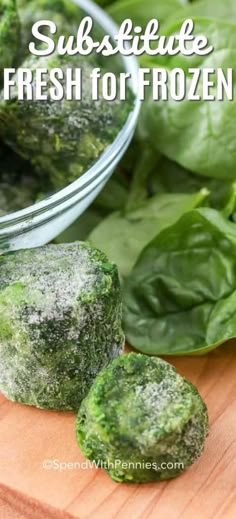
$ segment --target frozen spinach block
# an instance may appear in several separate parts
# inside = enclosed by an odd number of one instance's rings
[[[99,374],[82,404],[77,417],[76,429],[78,442],[85,456],[107,470],[112,479],[119,482],[141,483],[164,480],[174,478],[180,474],[197,460],[203,451],[206,437],[208,432],[208,417],[206,405],[198,392],[197,388],[177,373],[174,367],[160,358],[150,357],[141,354],[131,353],[115,360]]]
[[[2,82],[4,68],[11,67],[16,57],[18,49],[20,38],[20,24],[18,15],[16,7],[16,0],[0,0],[0,82]]]
[[[0,101],[0,134],[5,142],[25,159],[30,160],[36,171],[40,173],[44,172],[49,179],[54,189],[60,189],[80,177],[99,157],[109,144],[113,142],[126,120],[133,104],[133,97],[130,93],[126,102],[117,100],[110,102],[101,99],[95,102],[92,98],[92,91],[90,75],[94,67],[91,63],[76,60],[76,67],[81,68],[83,85],[82,90],[82,101],[72,100],[52,101],[49,95],[48,101],[19,101],[14,91],[10,101]],[[70,58],[52,56],[45,58],[29,57],[22,66],[34,71],[38,68],[46,68],[49,72],[53,68],[62,68],[66,75],[67,68],[73,68],[75,61]],[[50,80],[47,88],[50,89]]]
[[[18,402],[43,408],[63,410],[77,410],[97,374],[111,360],[120,354],[123,348],[124,336],[121,327],[121,298],[117,270],[115,266],[108,263],[104,254],[82,242],[76,242],[72,244],[50,245],[36,249],[20,251],[0,256],[0,389],[7,398]]]

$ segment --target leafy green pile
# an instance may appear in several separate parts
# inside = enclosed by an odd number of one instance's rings
[[[236,183],[236,124],[235,101],[195,102],[153,101],[150,93],[143,104],[136,137],[110,182],[90,209],[57,241],[83,238],[100,248],[117,264],[123,283],[124,315],[124,328],[129,343],[142,352],[153,354],[174,354],[205,353],[231,338],[236,337]],[[162,32],[168,36],[178,31],[183,20],[189,17],[193,18],[197,33],[204,33],[215,48],[215,52],[207,57],[156,57],[142,56],[141,66],[174,68],[207,67],[236,68],[236,9],[234,0],[217,1],[212,0],[188,2],[159,0],[147,2],[140,0],[115,0],[106,8],[118,23],[128,17],[143,27],[154,16],[162,22]]]

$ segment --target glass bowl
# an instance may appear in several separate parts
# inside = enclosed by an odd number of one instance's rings
[[[124,154],[133,136],[135,130],[140,108],[140,103],[137,96],[138,80],[138,64],[136,58],[132,56],[126,57],[122,55],[122,64],[124,71],[131,73],[131,81],[130,85],[135,95],[134,107],[122,129],[114,141],[103,153],[94,165],[76,181],[49,197],[25,209],[0,217],[0,252],[41,246],[52,240],[73,223],[91,204],[108,181],[118,163]],[[85,13],[91,16],[101,29],[112,37],[117,33],[118,27],[104,11],[90,0],[74,0]]]

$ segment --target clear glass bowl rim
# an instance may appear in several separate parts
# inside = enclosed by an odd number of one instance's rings
[[[96,163],[90,168],[80,177],[75,181],[59,191],[45,199],[32,205],[22,210],[0,217],[0,223],[1,227],[18,223],[26,218],[34,217],[38,214],[47,213],[51,209],[63,203],[71,198],[96,179],[111,164],[122,148],[128,139],[130,134],[136,125],[140,110],[140,102],[138,98],[138,72],[139,68],[137,60],[135,56],[132,55],[128,56],[122,56],[124,71],[131,74],[130,84],[135,96],[133,109],[130,113],[128,118],[125,124],[113,142],[103,153]],[[101,26],[103,30],[112,37],[116,35],[119,28],[107,13],[91,0],[72,0],[77,4]]]

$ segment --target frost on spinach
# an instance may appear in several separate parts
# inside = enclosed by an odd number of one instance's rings
[[[220,179],[236,179],[236,150],[235,146],[236,116],[236,102],[227,100],[210,102],[200,101],[191,102],[186,99],[180,102],[171,99],[167,102],[161,100],[157,102],[153,101],[151,92],[144,103],[140,121],[143,133],[150,138],[152,144],[158,151],[187,169],[197,174]],[[160,57],[152,59],[153,66],[163,66],[170,70],[179,67],[186,71],[191,67],[212,68],[216,69],[220,67],[224,70],[231,68],[236,71],[235,51],[236,45],[236,36],[235,25],[218,19],[194,18],[195,26],[195,34],[203,34],[208,37],[210,43],[215,49],[213,53],[207,56],[198,56],[188,57],[180,55],[176,56]],[[182,21],[165,27],[165,35],[170,35],[179,31]],[[201,95],[201,81],[198,90]]]
[[[76,424],[77,439],[84,455],[105,469],[114,481],[130,483],[146,483],[152,481],[161,481],[177,477],[200,457],[204,449],[205,440],[208,432],[208,421],[207,408],[196,387],[177,373],[174,367],[161,359],[133,353],[117,358],[98,375],[79,411]]]
[[[0,389],[5,396],[14,401],[43,408],[67,410],[77,410],[98,372],[123,351],[124,336],[121,327],[121,298],[119,281],[116,267],[108,262],[104,254],[84,243],[76,242],[72,244],[56,245],[49,245],[41,248],[10,253],[0,256]]]
[[[227,220],[218,212],[212,209],[200,208],[185,214],[177,223],[161,232],[144,250],[140,256],[125,286],[125,294],[124,323],[127,340],[137,349],[148,354],[175,354],[206,353],[227,340],[236,337],[236,226]]]
[[[12,66],[14,62],[17,55],[19,45],[20,37],[20,24],[16,6],[16,0],[0,0],[0,83],[3,79],[3,74],[4,68],[8,68]]]
[[[126,120],[133,104],[133,97],[130,91],[126,103],[118,100],[110,102],[101,99],[95,102],[92,98],[92,91],[90,75],[94,66],[83,60],[76,62],[71,58],[53,56],[46,58],[29,57],[22,66],[34,70],[38,68],[45,68],[49,71],[53,68],[62,68],[64,73],[68,67],[80,67],[82,71],[82,101],[72,100],[52,101],[49,96],[48,101],[18,101],[17,93],[13,91],[10,102],[2,100],[0,104],[0,134],[6,143],[16,152],[24,158],[30,161],[38,173],[46,174],[51,184],[53,189],[60,189],[80,177],[89,167],[93,165],[107,147],[116,137]]]

